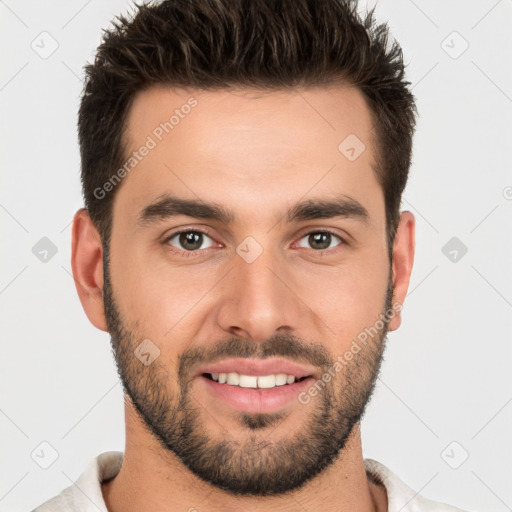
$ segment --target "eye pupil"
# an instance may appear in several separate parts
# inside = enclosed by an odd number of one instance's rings
[[[309,236],[309,241],[312,247],[317,249],[322,250],[329,248],[331,240],[331,233],[314,233]]]
[[[196,232],[185,232],[180,234],[179,241],[182,247],[187,250],[190,251],[196,250],[200,248],[202,244],[202,233]],[[189,246],[191,243],[192,247]]]

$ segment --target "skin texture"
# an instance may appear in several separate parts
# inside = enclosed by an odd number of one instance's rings
[[[125,458],[119,475],[102,487],[109,511],[162,510],[298,510],[387,510],[386,490],[368,480],[363,464],[359,419],[377,374],[387,331],[399,328],[401,316],[397,310],[387,325],[306,405],[292,400],[274,418],[243,415],[207,392],[193,373],[217,351],[224,355],[262,355],[266,348],[285,358],[314,368],[319,375],[349,349],[359,333],[374,325],[390,304],[404,304],[414,258],[414,216],[403,211],[393,249],[393,264],[389,264],[386,237],[384,196],[372,166],[375,162],[372,119],[362,94],[355,88],[338,86],[289,91],[222,90],[218,91],[176,90],[156,86],[137,95],[128,116],[126,138],[130,151],[141,147],[157,126],[193,97],[198,103],[118,185],[113,211],[113,226],[107,270],[100,237],[85,209],[74,214],[72,266],[79,296],[87,316],[96,327],[110,333],[125,390],[126,440]],[[236,219],[230,224],[182,216],[162,220],[144,227],[136,225],[139,212],[166,192],[182,198],[215,202],[234,212]],[[287,223],[285,214],[295,203],[308,199],[332,199],[334,194],[344,194],[359,202],[369,213],[368,223],[356,218],[335,218]],[[261,462],[259,478],[269,486],[288,467],[288,493],[234,494],[228,483],[238,477],[238,490],[253,477],[257,461]],[[226,440],[233,451],[218,470],[226,489],[197,475],[199,467],[213,468],[213,448]],[[183,228],[208,231],[200,250],[190,257],[178,237],[164,241]],[[188,446],[196,456],[201,451],[202,462],[180,459],[172,449],[184,444],[175,427],[178,418],[191,428],[186,439],[202,441]],[[150,366],[143,366],[132,352],[143,339],[151,339],[161,352]],[[350,134],[355,134],[367,147],[355,161],[349,161],[337,147]],[[247,263],[235,250],[250,235],[264,250],[252,263]],[[321,254],[307,235],[328,229],[334,233],[329,248]],[[294,461],[282,447],[302,442],[302,468],[293,475]],[[318,472],[313,469],[328,452],[333,459]],[[385,297],[394,282],[393,297]],[[327,443],[337,435],[340,441]]]

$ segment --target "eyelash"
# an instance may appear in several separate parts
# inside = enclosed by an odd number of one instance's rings
[[[162,244],[168,248],[172,252],[185,257],[192,257],[199,256],[203,251],[207,251],[211,248],[189,251],[178,249],[168,243],[169,241],[183,233],[201,233],[207,236],[213,240],[213,237],[205,230],[197,228],[192,229],[185,229],[174,233],[163,240]],[[299,240],[301,240],[305,237],[312,234],[323,234],[327,233],[336,237],[342,241],[334,248],[322,250],[317,250],[311,249],[317,254],[322,255],[325,253],[334,253],[340,250],[339,246],[349,244],[340,235],[328,229],[320,229],[318,230],[314,230],[307,232],[301,236]]]

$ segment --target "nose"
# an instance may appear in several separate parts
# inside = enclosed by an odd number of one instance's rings
[[[221,303],[217,311],[218,316],[217,320],[219,325],[223,330],[239,337],[245,337],[261,342],[269,338],[277,332],[291,332],[297,329],[300,319],[304,317],[306,308],[295,292],[297,285],[286,261],[278,255],[276,250],[266,249],[253,261],[246,259],[236,254],[233,260],[233,269],[227,277],[227,284],[224,285]]]

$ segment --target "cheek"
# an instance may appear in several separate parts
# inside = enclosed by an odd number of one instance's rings
[[[197,315],[201,312],[201,299],[212,286],[215,281],[214,276],[185,266],[173,268],[162,258],[146,253],[138,254],[135,249],[129,257],[118,258],[111,274],[115,297],[126,324],[137,338],[143,339],[147,338],[156,343],[165,359],[169,360],[175,359],[174,355],[183,352],[194,335],[193,329],[197,329],[203,320],[199,320]]]
[[[317,276],[310,284],[315,285],[304,290],[304,300],[329,328],[327,332],[327,336],[332,336],[336,347],[336,351],[342,350],[365,329],[375,324],[383,310],[387,285],[387,277],[388,268],[386,264],[381,264],[373,258],[364,261],[362,257],[359,262],[352,265],[344,266],[321,277]]]

